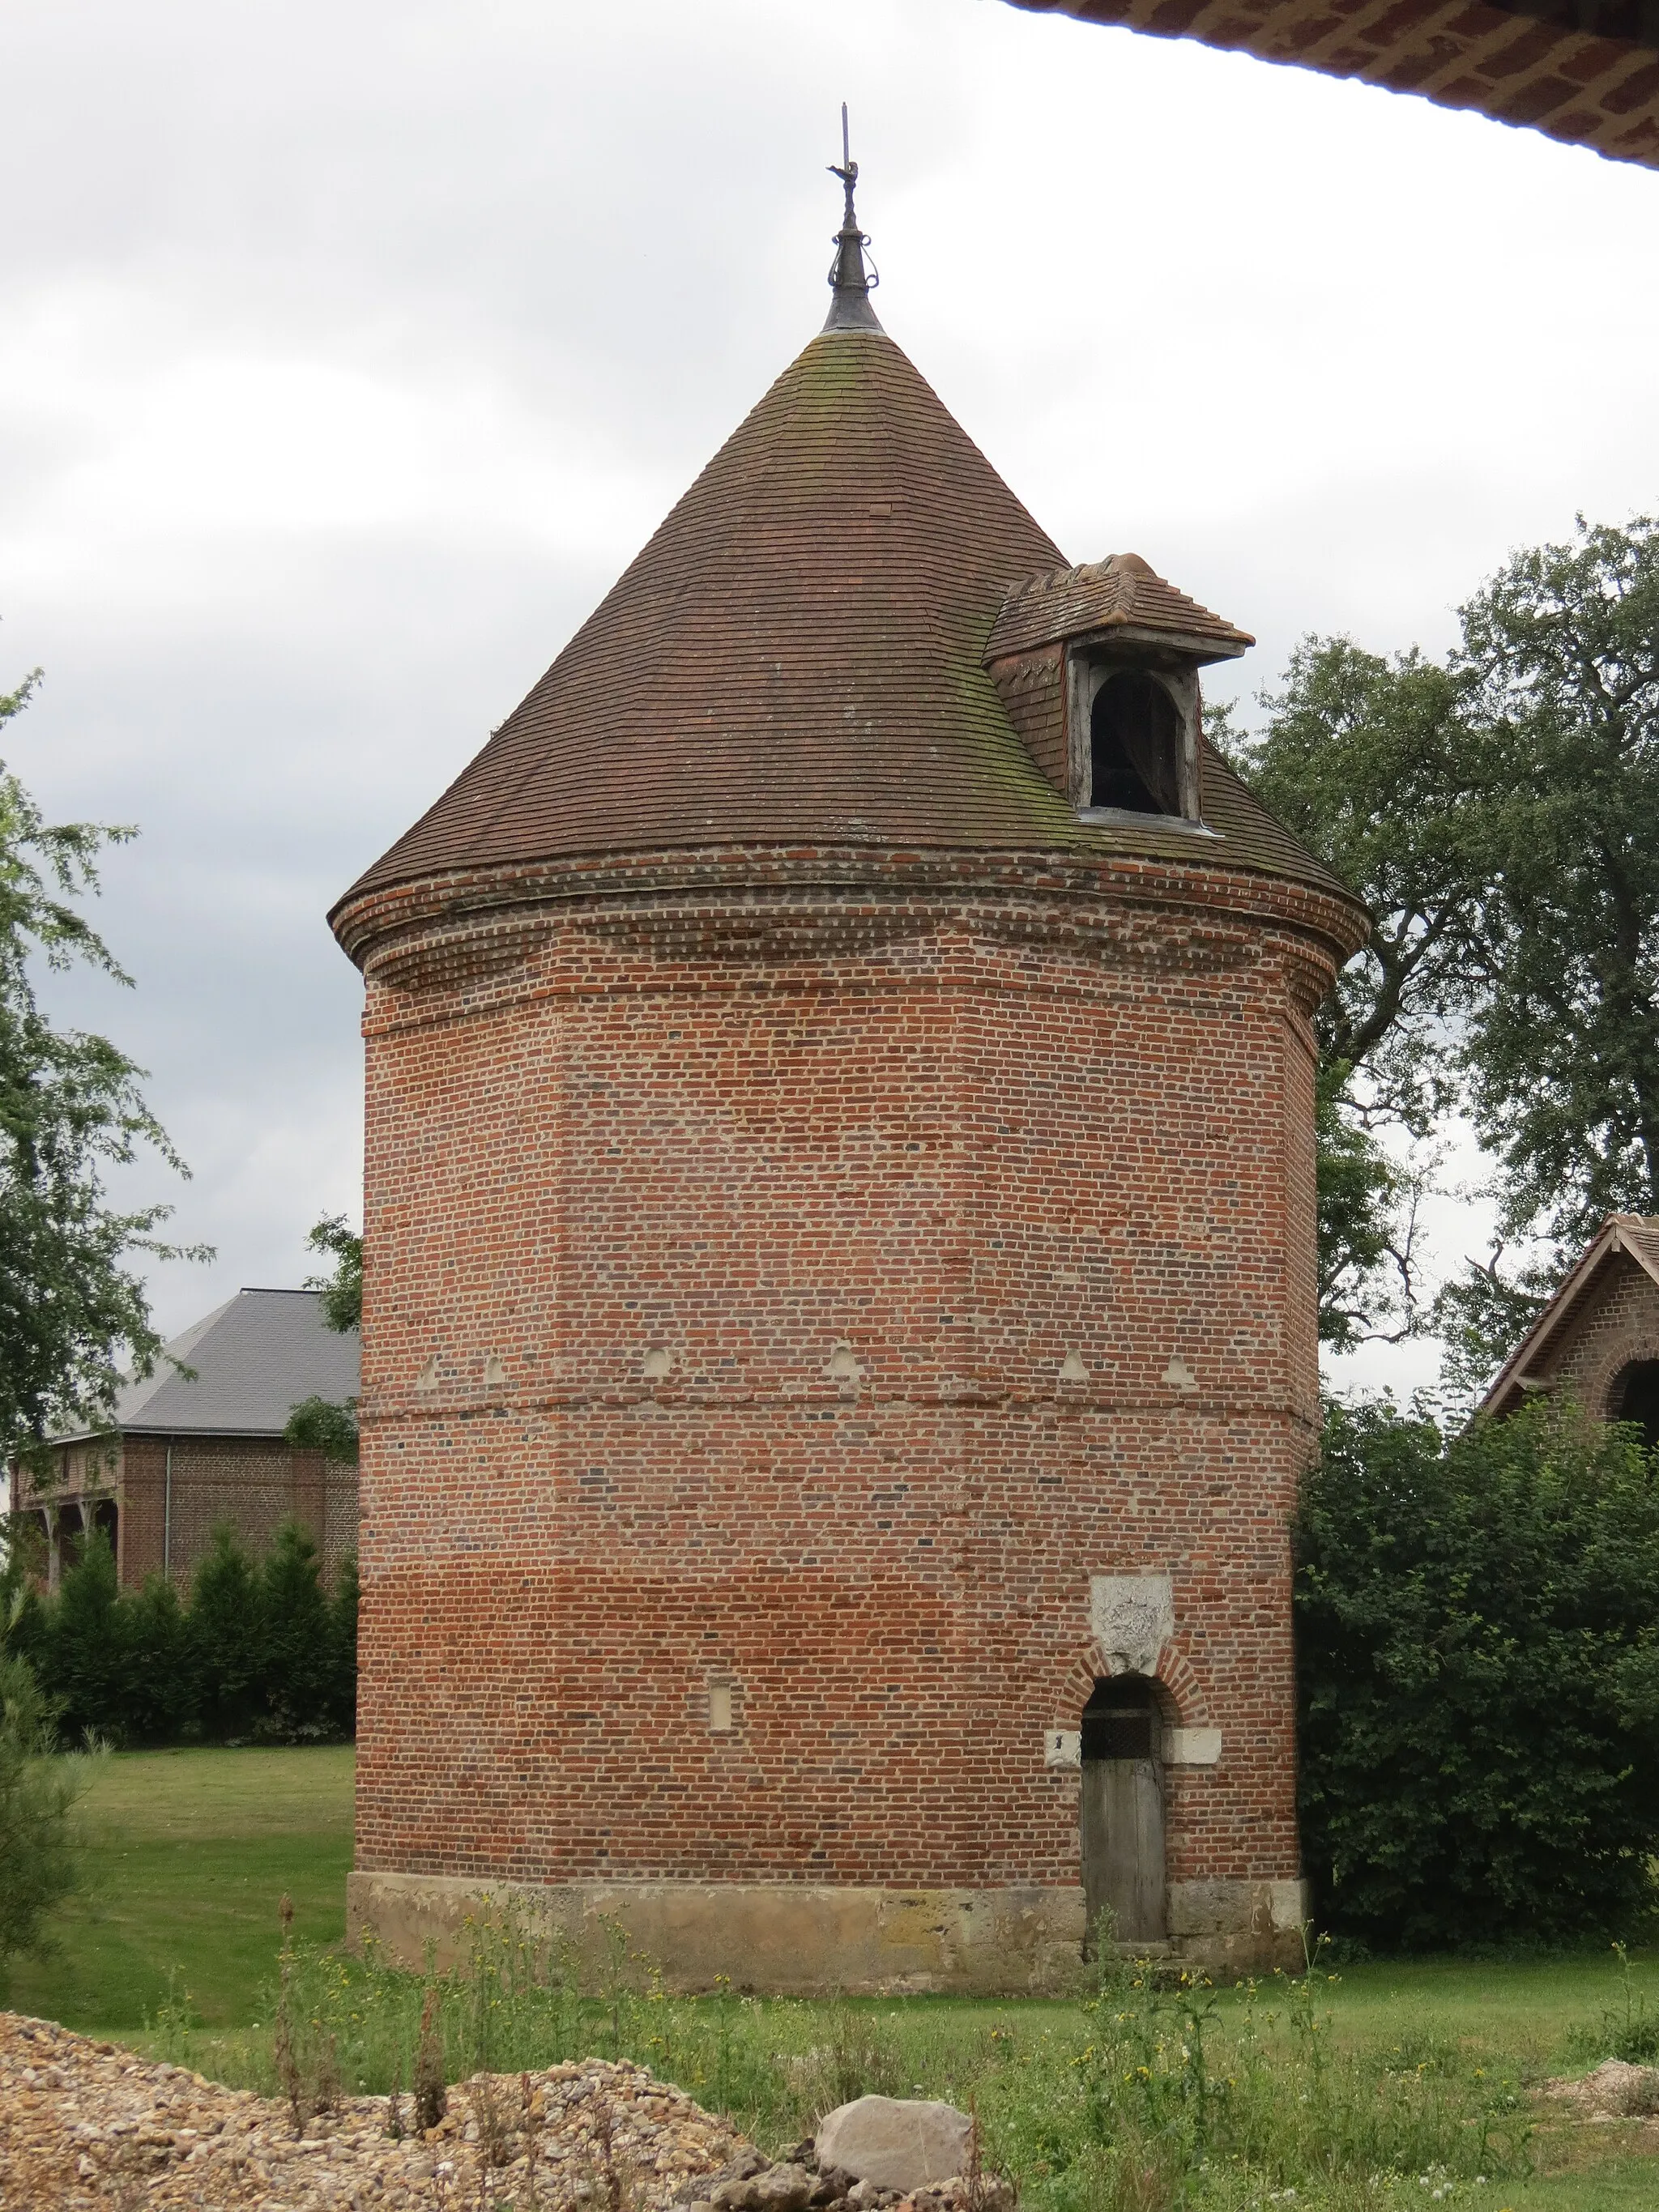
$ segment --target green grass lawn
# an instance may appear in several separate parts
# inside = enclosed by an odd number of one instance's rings
[[[324,1943],[343,1935],[345,1876],[351,1864],[354,1752],[347,1747],[245,1750],[200,1749],[115,1754],[104,1762],[84,1808],[89,1838],[86,1890],[57,1923],[55,1955],[20,1962],[13,1972],[10,2005],[84,2031],[129,2034],[155,2015],[175,1972],[198,2020],[215,2028],[245,2027],[259,2018],[258,1991],[273,1978],[280,1940],[277,1905],[284,1891],[293,1899],[295,1936]]]
[[[11,2005],[183,2060],[220,2079],[271,2087],[270,1998],[281,1940],[276,1903],[288,1892],[309,1976],[333,1972],[316,1953],[343,1934],[344,1878],[350,1864],[353,1753],[343,1748],[118,1753],[101,1766],[87,1805],[89,1887],[60,1923],[58,1954],[15,1968]],[[1347,1966],[1320,1992],[1337,2042],[1460,2075],[1480,2065],[1530,2081],[1587,2064],[1583,2033],[1621,2001],[1617,1962],[1602,1953],[1544,1960],[1444,1960]],[[750,2002],[737,2008],[737,2057],[749,2080],[728,2099],[735,2115],[769,2143],[802,2119],[771,2093],[790,2068],[849,2033],[884,2045],[891,2089],[966,2097],[1013,2052],[1053,2081],[1082,2038],[1078,2003],[916,1999],[817,2005]],[[1568,2127],[1547,2118],[1536,2142],[1539,2174],[1454,2197],[1500,2212],[1659,2212],[1659,2126]],[[653,2007],[641,1996],[624,2017],[618,2048],[659,2067],[712,2104],[713,2000]],[[559,2027],[560,2037],[606,2056],[617,2015],[596,1991]],[[466,1999],[453,1996],[453,2073],[470,2071]],[[1638,1995],[1659,2012],[1659,1962],[1644,1958],[1634,1967]],[[536,2047],[544,2031],[526,2014],[529,2047],[493,2063],[544,2063],[559,2052]],[[191,2025],[161,2015],[172,1977],[189,1998]],[[1219,1995],[1221,2033],[1235,2028],[1243,1999],[1231,1990]],[[413,2014],[420,1992],[383,1989],[375,2001]],[[1027,2203],[1040,2212],[1053,2196],[1037,2172],[1027,2177]],[[350,1996],[339,1998],[342,2020],[356,2019]]]

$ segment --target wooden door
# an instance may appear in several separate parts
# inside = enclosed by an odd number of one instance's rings
[[[1164,1816],[1158,1715],[1152,1683],[1141,1677],[1127,1676],[1099,1683],[1083,1715],[1081,1820],[1082,1860],[1087,1923],[1086,1954],[1091,1954],[1102,1911],[1110,1911],[1115,1940],[1121,1943],[1158,1942],[1166,1938]]]

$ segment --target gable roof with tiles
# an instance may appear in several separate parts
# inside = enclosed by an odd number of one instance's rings
[[[1513,1411],[1541,1381],[1533,1371],[1540,1361],[1547,1360],[1563,1334],[1599,1291],[1608,1263],[1621,1257],[1632,1261],[1659,1288],[1659,1217],[1616,1213],[1608,1217],[1490,1384],[1477,1411],[1496,1416]]]

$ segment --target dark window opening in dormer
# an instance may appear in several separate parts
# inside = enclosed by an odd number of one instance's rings
[[[1178,816],[1182,811],[1179,786],[1180,720],[1175,702],[1164,687],[1142,671],[1125,671],[1110,677],[1096,696],[1091,714],[1091,807]]]

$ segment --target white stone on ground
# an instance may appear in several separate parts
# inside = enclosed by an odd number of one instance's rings
[[[910,2192],[964,2174],[969,2163],[972,2123],[968,2115],[943,2102],[866,2095],[833,2110],[820,2124],[814,2147],[821,2172],[836,2168],[884,2189]]]

